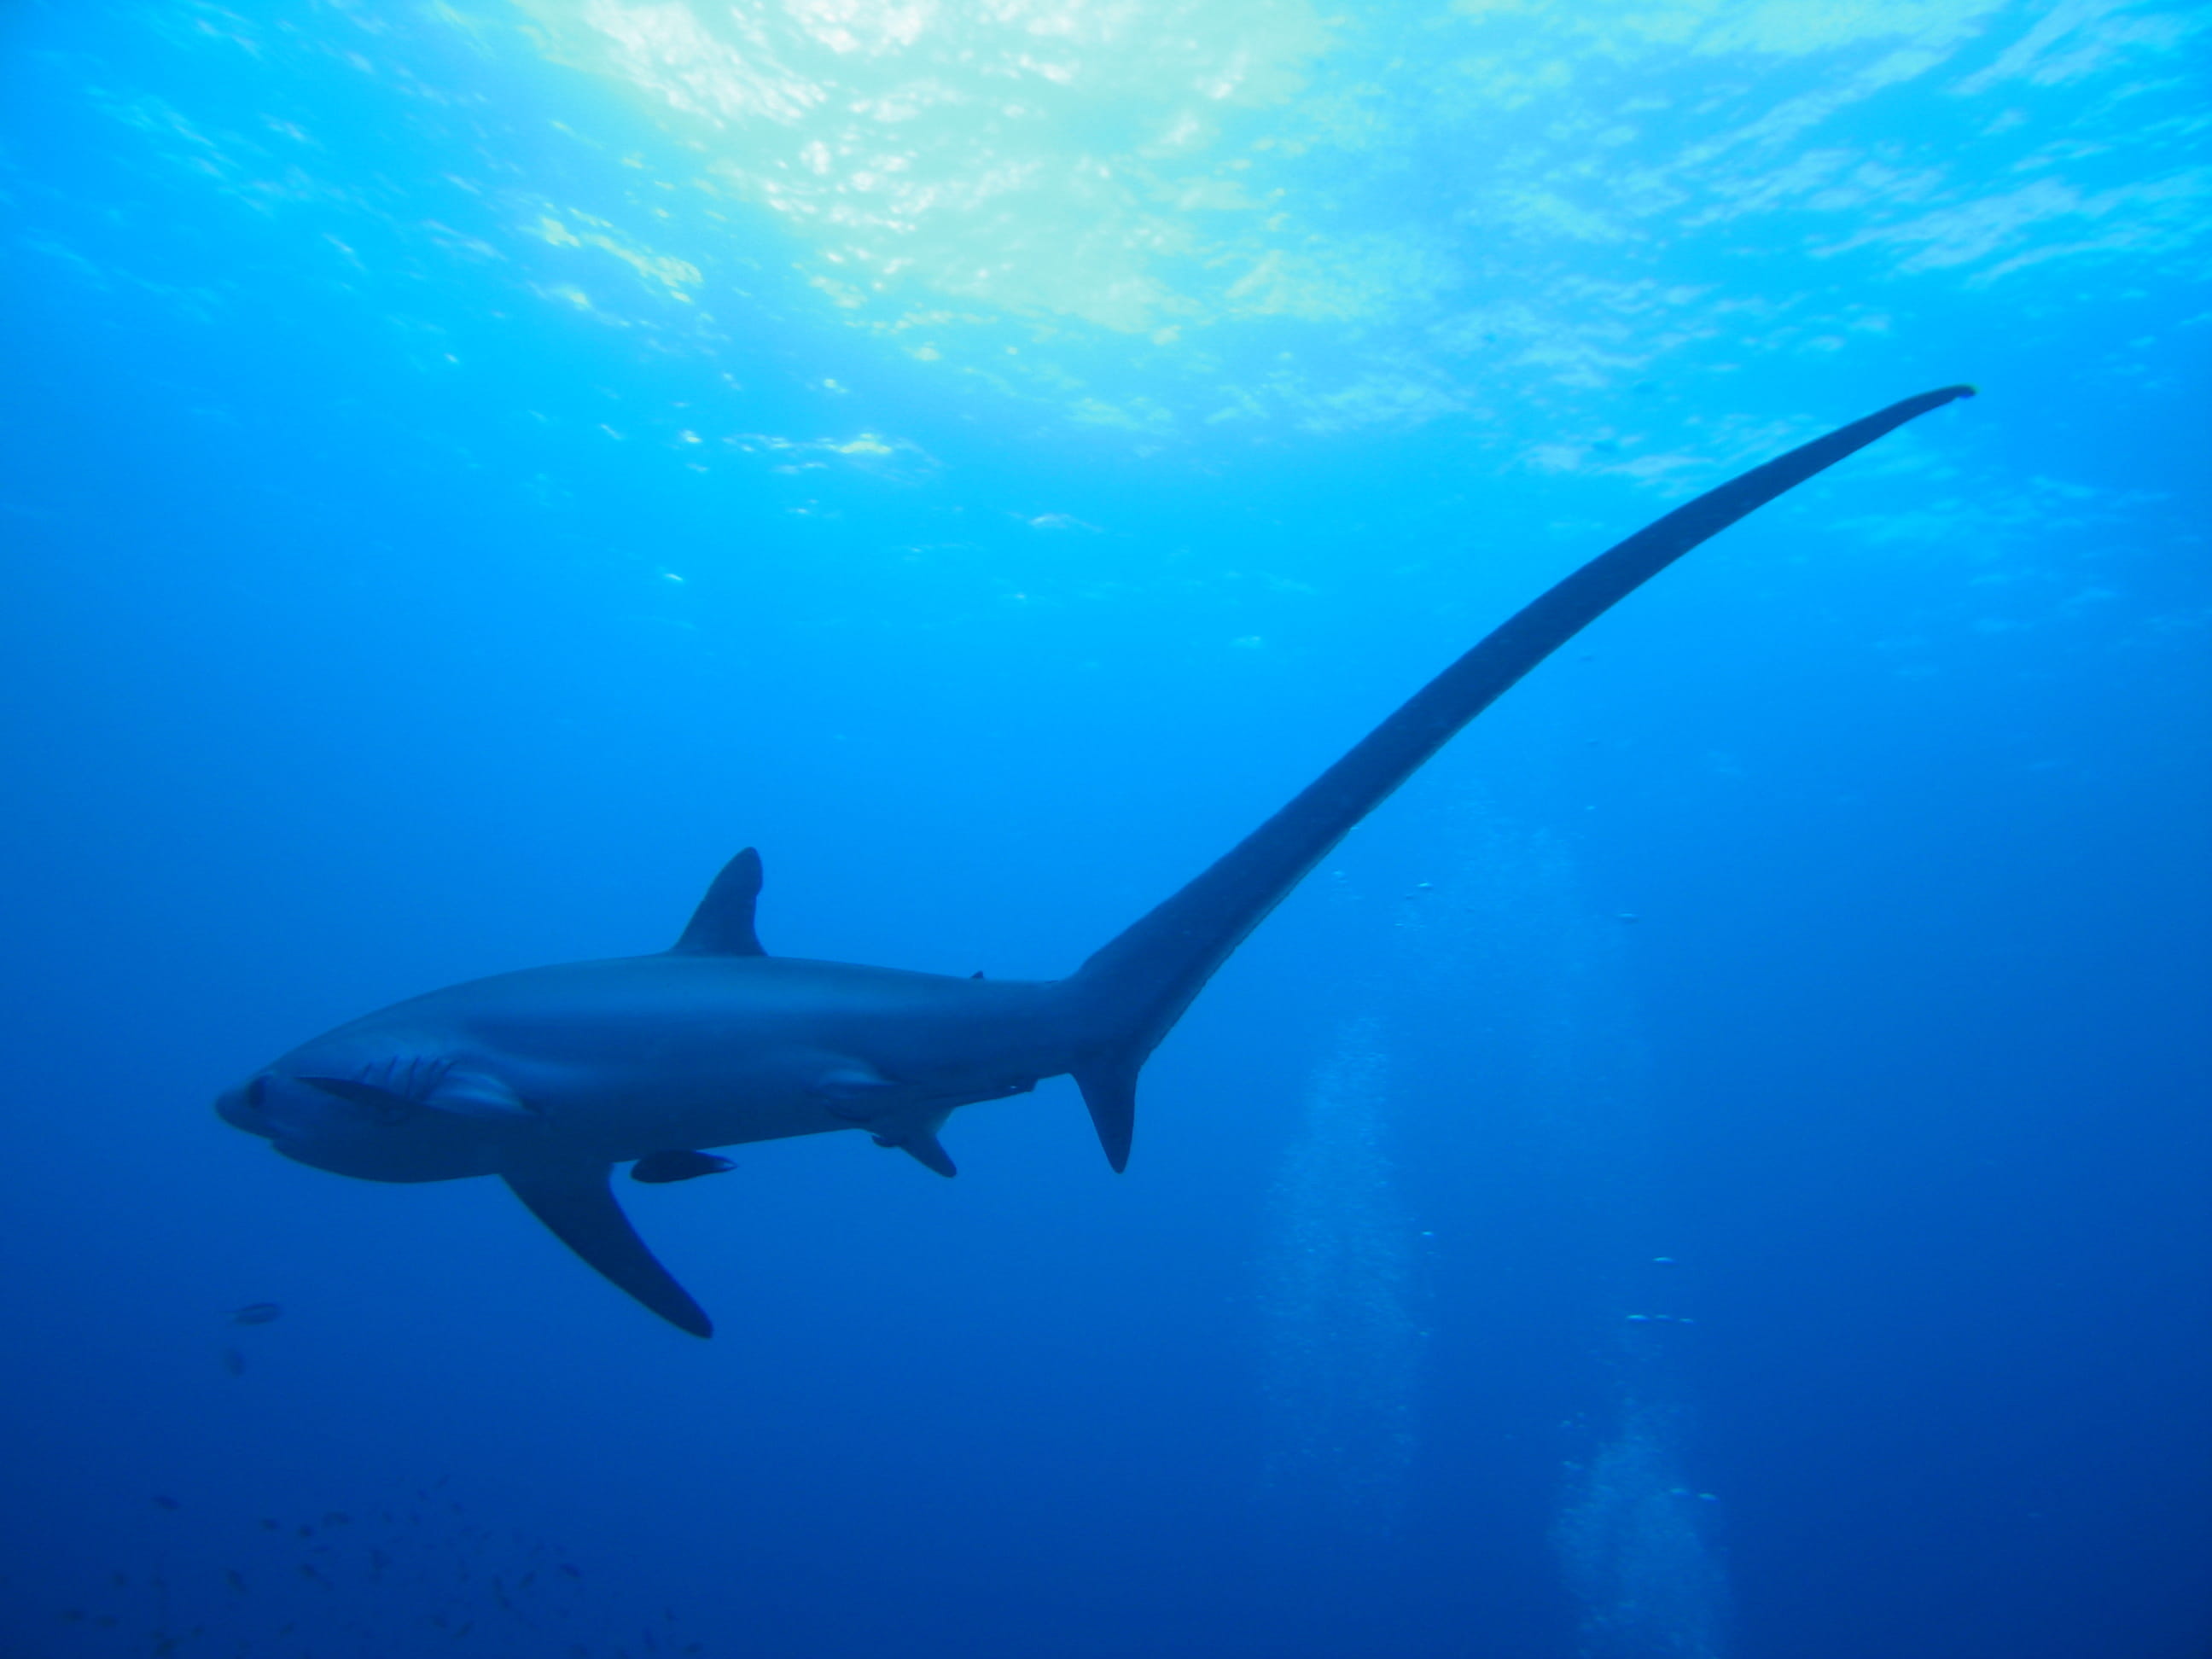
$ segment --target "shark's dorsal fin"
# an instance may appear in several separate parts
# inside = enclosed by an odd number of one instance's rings
[[[608,1165],[593,1164],[505,1172],[503,1180],[537,1218],[591,1267],[653,1311],[688,1334],[704,1338],[712,1335],[713,1326],[705,1313],[650,1252],[622,1212],[611,1190]]]
[[[732,858],[714,879],[670,954],[762,956],[765,954],[756,933],[755,911],[763,881],[763,866],[757,851],[749,847]]]

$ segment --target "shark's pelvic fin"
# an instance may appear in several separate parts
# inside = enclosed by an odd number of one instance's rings
[[[1119,1171],[1128,1158],[1136,1075],[1146,1060],[1226,957],[1340,839],[1479,714],[1578,632],[1677,559],[1758,508],[1907,422],[1975,391],[1956,385],[1909,398],[1754,468],[1665,515],[1575,571],[1511,617],[1409,699],[1297,797],[1210,867],[1093,955],[1066,984],[1074,1018],[1092,1033],[1090,1057],[1073,1067],[1110,1164]]]
[[[506,1172],[503,1177],[512,1190],[540,1221],[596,1271],[655,1313],[687,1333],[704,1339],[712,1335],[713,1327],[706,1314],[652,1255],[618,1206],[610,1188],[608,1166],[595,1164]]]
[[[904,1134],[876,1133],[872,1137],[878,1146],[902,1150],[925,1167],[948,1179],[957,1176],[957,1167],[933,1131],[924,1129]]]
[[[649,1154],[635,1161],[629,1172],[632,1180],[647,1184],[668,1184],[728,1171],[736,1166],[730,1158],[693,1150],[671,1150]]]
[[[668,953],[692,955],[765,956],[756,931],[756,906],[763,884],[763,865],[757,851],[749,847],[727,862],[702,898],[682,935]]]

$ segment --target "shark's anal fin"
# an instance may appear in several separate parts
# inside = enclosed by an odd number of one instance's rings
[[[748,848],[726,863],[702,898],[682,935],[667,954],[744,956],[766,955],[757,938],[755,920],[757,903],[763,879],[762,861],[756,849]]]
[[[607,1165],[508,1171],[502,1178],[529,1210],[560,1239],[600,1274],[678,1328],[702,1339],[712,1335],[713,1327],[706,1314],[657,1261],[633,1228],[611,1194]]]

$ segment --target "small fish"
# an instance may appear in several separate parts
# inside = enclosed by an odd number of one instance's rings
[[[242,1575],[235,1569],[226,1570],[226,1581],[233,1590],[240,1594],[246,1593],[247,1586]]]
[[[246,1369],[246,1359],[242,1352],[235,1346],[227,1346],[221,1350],[220,1358],[222,1367],[227,1374],[234,1377],[242,1376]]]
[[[281,1306],[274,1303],[262,1302],[245,1305],[234,1310],[231,1316],[231,1322],[241,1326],[254,1326],[272,1322],[281,1316]]]
[[[180,1508],[178,1501],[173,1498],[166,1495],[155,1494],[151,1500],[158,1507],[165,1510],[174,1511]]]

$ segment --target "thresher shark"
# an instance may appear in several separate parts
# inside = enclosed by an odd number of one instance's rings
[[[708,1148],[856,1128],[947,1177],[956,1171],[937,1136],[955,1109],[1029,1092],[1042,1079],[1073,1075],[1115,1171],[1129,1158],[1139,1069],[1224,960],[1334,846],[1476,715],[1599,616],[1700,543],[1864,446],[1973,390],[1960,385],[1913,396],[1762,465],[1667,514],[1559,581],[1437,676],[1256,830],[1063,979],[1039,982],[965,978],[767,955],[754,928],[762,865],[747,848],[719,874],[675,945],[655,955],[529,969],[441,989],[351,1021],[286,1054],[218,1099],[220,1115],[302,1164],[364,1180],[416,1182],[497,1175],[550,1231],[608,1279],[680,1329],[705,1338],[711,1322],[643,1243],[617,1203],[609,1177],[618,1164],[645,1182],[687,1179],[730,1167]]]

